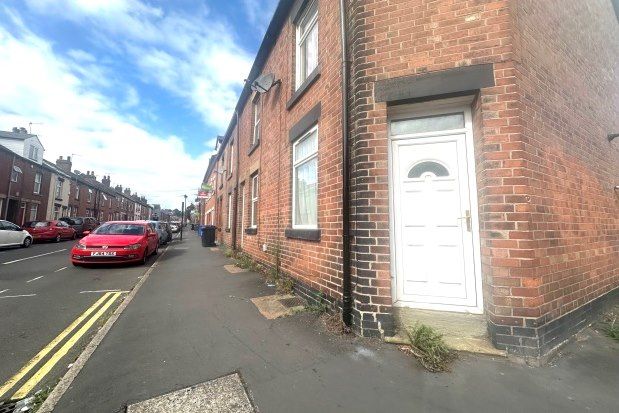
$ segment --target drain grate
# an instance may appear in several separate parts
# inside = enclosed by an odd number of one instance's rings
[[[33,405],[34,397],[26,397],[26,398],[14,400],[0,400],[0,413],[13,413],[26,412],[31,411]]]
[[[12,413],[15,411],[16,407],[17,401],[6,401],[4,402],[0,402],[0,413]]]
[[[305,301],[298,297],[293,297],[291,298],[287,298],[278,300],[279,302],[287,308],[292,308],[301,306],[305,306]]]

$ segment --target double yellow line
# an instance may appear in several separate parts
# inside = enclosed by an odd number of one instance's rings
[[[0,387],[0,399],[23,378],[48,354],[61,342],[69,335],[92,313],[98,308],[100,309],[76,332],[67,340],[63,346],[54,353],[48,361],[41,366],[28,381],[21,386],[13,395],[10,399],[20,399],[26,397],[30,392],[51,370],[58,362],[93,325],[108,309],[118,298],[123,292],[108,292],[96,302],[74,321],[26,364],[12,377]]]

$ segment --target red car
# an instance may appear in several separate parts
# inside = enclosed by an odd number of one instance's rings
[[[138,262],[145,264],[149,256],[157,254],[159,243],[157,234],[146,222],[118,221],[103,223],[91,233],[84,231],[86,236],[73,246],[71,253],[71,261],[73,265],[120,263]]]
[[[32,235],[33,241],[52,241],[59,242],[63,239],[75,239],[77,235],[75,230],[66,223],[62,221],[52,220],[54,221],[36,221],[28,222],[22,227]]]

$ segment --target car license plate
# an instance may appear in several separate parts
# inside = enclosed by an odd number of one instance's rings
[[[116,256],[116,252],[111,252],[107,251],[109,252],[91,252],[91,256]]]

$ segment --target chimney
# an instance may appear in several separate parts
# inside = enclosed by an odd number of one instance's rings
[[[123,193],[128,196],[132,195],[131,194],[131,192],[130,188],[125,188]]]
[[[109,176],[104,176],[102,179],[102,184],[106,186],[106,187],[110,187],[110,176],[108,175]]]
[[[123,189],[122,185],[116,185],[115,190],[122,193]]]
[[[63,156],[60,156],[56,161],[56,166],[61,170],[65,172],[70,173],[71,172],[72,164],[71,157],[69,156],[68,155],[67,159],[63,159]]]
[[[92,181],[96,181],[96,176],[94,175],[94,171],[87,171],[86,177],[87,179]]]

